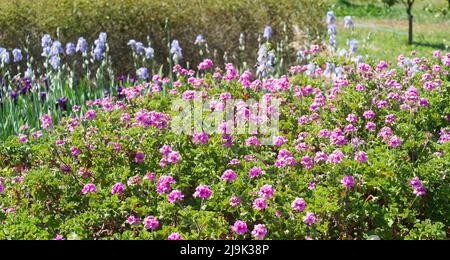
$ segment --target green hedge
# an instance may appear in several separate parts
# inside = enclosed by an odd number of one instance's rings
[[[257,45],[258,34],[262,33],[264,26],[270,24],[273,28],[275,41],[285,37],[282,32],[285,23],[289,37],[295,24],[301,29],[308,28],[312,36],[323,30],[323,18],[326,11],[325,5],[322,1],[302,0],[176,0],[169,1],[143,0],[98,0],[94,1],[84,0],[0,0],[0,46],[11,48],[25,45],[28,35],[30,43],[29,47],[34,57],[40,56],[40,37],[46,32],[56,38],[57,29],[60,29],[60,40],[64,43],[68,41],[76,42],[79,36],[84,36],[91,44],[101,31],[107,32],[113,61],[119,70],[129,69],[131,62],[130,50],[126,44],[128,40],[132,38],[146,43],[149,35],[159,63],[166,60],[168,37],[179,39],[186,60],[197,63],[200,59],[197,48],[193,43],[197,34],[205,34],[211,50],[216,49],[219,60],[226,51],[231,62],[237,56],[239,32],[245,32],[247,36],[247,53],[253,52]],[[244,58],[253,65],[255,53]]]

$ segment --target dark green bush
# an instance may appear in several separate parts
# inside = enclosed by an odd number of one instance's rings
[[[238,40],[240,32],[245,32],[247,36],[247,49],[257,49],[257,38],[262,32],[265,25],[271,25],[274,30],[274,42],[284,37],[283,28],[286,23],[286,30],[290,37],[294,24],[301,29],[308,28],[313,36],[323,29],[323,18],[326,11],[325,5],[322,1],[296,0],[189,0],[158,1],[154,0],[37,0],[0,0],[0,26],[5,29],[0,32],[0,45],[9,48],[26,46],[26,38],[29,37],[29,48],[35,59],[41,55],[40,40],[43,33],[49,33],[56,39],[58,27],[61,42],[65,43],[69,41],[76,42],[79,36],[84,36],[91,44],[101,31],[107,32],[113,61],[119,71],[130,70],[131,59],[130,50],[126,44],[132,38],[146,43],[149,35],[156,54],[156,58],[159,63],[166,61],[169,40],[175,38],[179,40],[186,60],[196,64],[200,59],[194,41],[197,34],[204,34],[212,51],[216,48],[218,61],[222,61],[223,54],[227,51],[230,61],[236,61],[238,50]],[[253,65],[255,56],[249,56],[244,58]]]

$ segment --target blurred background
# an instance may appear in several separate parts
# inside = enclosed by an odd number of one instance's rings
[[[414,49],[429,51],[436,49],[447,50],[450,40],[450,18],[449,14],[450,2],[446,0],[416,0],[413,9],[415,31],[415,45],[406,45],[408,26],[404,0],[222,0],[174,0],[168,1],[140,0],[0,0],[0,46],[6,48],[26,46],[37,61],[41,58],[40,39],[44,33],[49,33],[54,39],[58,39],[62,42],[76,42],[79,36],[84,36],[90,44],[97,38],[100,32],[107,32],[111,57],[116,69],[122,73],[133,72],[131,50],[127,43],[131,39],[151,45],[155,51],[155,62],[160,63],[166,62],[169,50],[168,43],[177,38],[183,51],[184,60],[196,65],[205,57],[200,57],[198,47],[194,43],[197,35],[202,34],[207,41],[210,53],[207,55],[220,63],[245,61],[250,64],[254,64],[264,27],[269,24],[273,29],[272,42],[278,43],[285,39],[285,46],[280,47],[289,49],[292,56],[284,59],[294,58],[296,51],[307,42],[317,41],[319,36],[326,34],[325,13],[331,9],[341,19],[345,16],[353,16],[355,27],[354,31],[340,31],[337,37],[343,48],[347,39],[354,38],[360,42],[362,54],[369,54],[377,58],[391,59],[399,53]],[[245,52],[239,52],[239,35],[245,33]],[[342,23],[338,21],[337,27],[343,27]]]

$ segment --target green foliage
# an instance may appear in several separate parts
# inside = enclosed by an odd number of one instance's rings
[[[269,231],[266,239],[366,239],[374,234],[383,239],[447,239],[450,222],[450,142],[438,142],[443,129],[448,129],[450,108],[449,76],[442,71],[449,69],[443,65],[441,72],[430,72],[442,82],[441,86],[433,90],[422,89],[421,72],[413,75],[399,68],[392,79],[406,84],[395,87],[388,86],[386,78],[375,77],[375,69],[366,74],[358,71],[357,65],[344,58],[331,57],[326,53],[310,60],[323,67],[325,61],[332,61],[346,69],[348,84],[337,89],[333,99],[327,99],[327,105],[312,112],[310,106],[317,99],[314,94],[300,95],[296,86],[311,86],[329,97],[331,81],[323,76],[311,77],[301,73],[290,76],[289,83],[293,88],[271,94],[283,100],[281,108],[280,131],[289,141],[281,147],[268,146],[252,147],[244,144],[249,135],[234,135],[232,147],[224,148],[221,134],[215,135],[204,145],[194,143],[191,136],[177,134],[168,129],[157,129],[153,127],[133,126],[135,114],[142,109],[170,113],[171,102],[185,91],[194,89],[185,76],[180,78],[179,94],[172,96],[158,92],[149,94],[146,89],[126,102],[124,107],[105,112],[100,105],[95,120],[80,120],[78,126],[71,130],[68,126],[71,119],[65,117],[60,124],[44,131],[43,137],[20,144],[16,136],[0,144],[0,176],[5,189],[0,195],[0,223],[0,239],[53,239],[58,233],[69,239],[165,239],[173,232],[179,232],[184,239],[250,239],[250,234],[239,236],[231,231],[230,227],[237,220],[247,221],[250,230],[256,224],[264,223]],[[245,89],[236,81],[218,81],[207,72],[203,78],[209,87],[204,89],[210,97],[218,98],[223,92],[228,92],[237,100],[259,99],[266,92]],[[157,194],[155,181],[145,180],[140,184],[127,184],[130,177],[137,176],[143,177],[150,172],[155,172],[156,180],[165,174],[171,176],[177,181],[171,186],[185,194],[184,201],[168,203],[167,194]],[[318,136],[320,130],[342,128],[348,125],[347,116],[351,113],[357,114],[356,131],[344,134],[349,142],[338,146]],[[339,148],[346,156],[341,163],[316,162],[311,170],[299,163],[306,154],[312,158],[318,150],[330,154]],[[390,125],[394,134],[400,137],[403,142],[398,148],[389,147],[383,139],[377,136],[388,114],[394,114],[397,120]],[[407,87],[416,85],[419,97],[428,99],[429,105],[423,108],[412,101],[410,109],[400,109],[404,99],[388,98],[389,94],[404,97]],[[268,199],[268,209],[255,210],[252,205],[260,188],[269,183],[275,190],[275,196]],[[159,220],[160,226],[154,231],[145,229],[143,225],[131,226],[125,222],[130,215],[144,218],[151,215]],[[182,156],[177,163],[162,167],[160,148],[167,143]],[[275,164],[280,149],[289,149],[298,163],[294,166],[278,168]],[[428,191],[424,196],[416,196],[408,183],[414,176],[418,176]],[[204,200],[193,196],[196,187],[201,184],[207,184],[213,191],[212,197]],[[295,212],[290,205],[296,197],[303,197],[308,205],[304,212]],[[231,167],[239,177],[232,183],[224,182],[219,176]],[[355,176],[355,186],[349,190],[339,182],[346,175]],[[305,212],[314,212],[318,221],[310,227],[303,222]],[[319,119],[300,125],[297,118],[316,112]],[[111,187],[117,182],[126,183],[123,194],[111,194]],[[260,167],[266,172],[257,178],[249,178],[249,170],[255,166]],[[355,160],[356,151],[366,151],[369,159],[365,164]],[[81,194],[86,183],[95,183],[97,193]],[[137,151],[145,153],[144,163],[138,165],[134,159]],[[232,196],[239,196],[241,200],[239,207],[231,207],[229,201]],[[366,131],[365,126],[368,121],[376,123],[376,132]],[[428,67],[443,63],[439,58],[429,57]],[[364,118],[363,113],[371,108],[377,115],[372,119]],[[375,100],[389,100],[388,107],[377,107]],[[75,158],[71,153],[70,147],[78,147],[82,153]],[[131,122],[120,119],[126,112],[133,118]],[[356,91],[356,84],[364,84],[367,91]],[[236,157],[241,165],[229,166],[229,162]],[[303,141],[308,149],[293,148]],[[318,186],[312,190],[307,187],[312,181]],[[91,174],[86,176],[79,173],[88,169]],[[56,140],[64,140],[64,145],[56,145]],[[64,166],[70,166],[70,171],[62,171]],[[250,154],[253,159],[243,159]],[[23,176],[22,181],[12,181]],[[204,110],[204,118],[210,112]],[[16,213],[6,210],[14,208]]]
[[[325,5],[320,1],[298,0],[253,0],[249,1],[233,0],[226,1],[214,0],[177,0],[173,1],[139,0],[56,0],[38,0],[34,1],[24,0],[0,0],[0,27],[9,29],[1,31],[0,37],[3,47],[13,48],[26,45],[36,60],[41,60],[40,37],[45,33],[49,33],[55,38],[59,29],[59,40],[64,43],[70,41],[75,42],[81,36],[85,37],[91,44],[101,31],[109,33],[110,54],[117,70],[121,73],[129,72],[132,68],[131,51],[127,43],[130,38],[147,43],[147,36],[149,36],[156,55],[157,62],[164,65],[168,56],[168,42],[175,38],[179,40],[185,60],[197,65],[201,60],[198,47],[193,44],[196,36],[201,33],[206,37],[212,55],[217,49],[217,60],[223,61],[223,57],[226,52],[229,62],[236,62],[238,58],[239,34],[243,31],[246,35],[246,47],[252,54],[246,58],[246,62],[254,63],[256,54],[252,51],[258,47],[258,36],[266,25],[271,25],[274,30],[274,40],[278,42],[285,37],[284,25],[287,33],[292,38],[292,27],[309,28],[309,32],[313,37],[324,29],[323,20]],[[29,44],[25,41],[29,36]]]

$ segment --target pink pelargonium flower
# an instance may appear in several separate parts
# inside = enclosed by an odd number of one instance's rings
[[[235,196],[231,198],[230,198],[229,202],[230,206],[235,207],[239,205],[241,201],[239,197]]]
[[[349,114],[346,119],[348,122],[352,123],[356,123],[358,121],[358,117],[354,114]]]
[[[366,127],[366,129],[370,132],[374,132],[376,129],[376,124],[372,122],[367,122]]]
[[[303,212],[307,205],[305,200],[302,198],[297,198],[291,203],[291,207],[296,211],[299,212]]]
[[[154,172],[149,172],[144,176],[144,180],[153,181],[157,180],[156,179],[156,173]]]
[[[179,240],[183,240],[183,239],[179,233],[173,232],[175,233],[171,233],[168,237],[167,240],[171,240],[174,241]]]
[[[206,59],[202,61],[198,66],[198,70],[205,70],[210,68],[213,67],[213,61],[209,59]]]
[[[143,152],[139,151],[138,151],[135,156],[135,160],[134,160],[136,164],[140,164],[144,163],[145,155]]]
[[[316,223],[317,219],[317,218],[314,213],[310,212],[307,212],[305,216],[304,215],[303,220],[306,224],[311,226],[312,225]]]
[[[228,164],[229,166],[240,165],[241,164],[239,160],[235,158],[236,159],[232,159]]]
[[[225,80],[229,81],[234,80],[237,76],[237,72],[233,64],[232,63],[228,63],[227,65],[226,63],[226,73]]]
[[[175,164],[179,161],[180,157],[180,156],[179,152],[175,151],[172,151],[166,158],[169,163]]]
[[[139,185],[142,183],[142,180],[140,176],[139,175],[135,175],[135,176],[130,177],[127,182],[127,184],[128,186]]]
[[[159,220],[152,215],[147,217],[144,220],[144,227],[148,230],[154,230],[158,228],[159,226]]]
[[[258,167],[254,166],[256,167],[254,167],[251,169],[250,169],[249,173],[249,177],[252,178],[256,177],[264,173],[262,169]]]
[[[208,199],[212,196],[213,193],[211,189],[206,185],[199,185],[196,189],[196,190],[193,196],[197,198]]]
[[[275,136],[273,139],[273,145],[277,146],[278,147],[279,147],[287,143],[288,141],[285,137],[281,136]]]
[[[232,95],[230,93],[226,92],[225,92],[221,94],[220,95],[219,99],[222,101],[228,100],[232,99]]]
[[[54,240],[58,241],[62,241],[66,239],[62,236],[63,235],[57,234],[54,239]]]
[[[83,118],[85,121],[90,120],[92,120],[96,118],[96,114],[95,110],[91,110],[93,109],[89,110],[85,113],[85,114]]]
[[[342,163],[342,162],[345,157],[344,153],[339,150],[335,150],[332,154],[330,154],[328,158],[328,162],[335,164],[339,164]]]
[[[37,139],[43,136],[43,134],[41,130],[39,130],[37,131],[32,133],[32,137],[35,139]]]
[[[265,184],[267,185],[262,186],[259,191],[258,194],[261,196],[266,198],[270,198],[270,197],[274,196],[274,194],[275,190],[273,189],[272,185],[271,185]]]
[[[81,154],[81,150],[76,147],[73,146],[70,148],[71,154],[73,157],[76,157]]]
[[[210,136],[204,132],[200,132],[202,133],[194,134],[193,139],[194,143],[202,144],[206,144],[210,138]]]
[[[413,193],[417,196],[424,196],[427,192],[427,190],[423,185],[419,177],[414,177],[409,183],[409,184],[413,189],[414,190]]]
[[[308,170],[308,169],[312,169],[314,167],[314,163],[312,159],[310,157],[306,155],[307,156],[303,156],[301,160],[301,164],[304,168]]]
[[[252,236],[253,236],[258,239],[261,240],[265,237],[268,232],[264,224],[257,224],[256,226],[255,224],[253,231],[251,232]]]
[[[157,186],[157,192],[160,194],[167,193],[169,192],[171,188],[171,184],[175,184],[176,182],[172,176],[162,176],[158,179]]]
[[[246,140],[245,145],[248,146],[261,146],[261,143],[257,137],[253,136],[251,137],[250,137]]]
[[[355,156],[355,160],[357,160],[359,162],[364,163],[368,161],[368,159],[367,154],[363,151],[358,151]]]
[[[396,136],[393,136],[389,139],[388,144],[391,148],[395,148],[402,145],[402,141],[400,137]]]
[[[28,138],[27,135],[21,134],[18,135],[19,141],[20,143],[24,143],[28,142]]]
[[[182,201],[184,198],[184,196],[181,191],[177,190],[173,190],[168,196],[167,199],[168,197],[168,202],[170,203],[174,203],[178,201]]]
[[[52,117],[50,115],[46,114],[44,114],[41,119],[42,124],[42,128],[44,129],[51,128],[53,126]]]
[[[111,194],[122,194],[124,190],[124,185],[121,183],[117,183],[113,185],[111,192]]]
[[[266,208],[267,207],[267,203],[265,199],[263,198],[258,198],[254,200],[253,204],[253,208],[258,209],[256,210],[261,210]]]
[[[130,225],[133,226],[137,226],[140,222],[140,218],[135,216],[136,215],[131,215],[127,218],[126,222]]]
[[[230,182],[234,181],[237,177],[237,175],[233,170],[229,169],[225,171],[221,177],[222,180]]]
[[[95,185],[91,183],[89,184],[87,184],[83,187],[82,192],[84,194],[92,193],[96,193],[97,191],[97,189]]]
[[[324,162],[328,160],[328,155],[325,153],[321,151],[320,151],[316,153],[314,158],[314,162],[319,163],[317,162],[323,161],[324,161]]]
[[[375,112],[371,110],[367,110],[369,111],[365,111],[363,114],[364,118],[369,119],[373,119],[375,116]]]
[[[231,228],[233,232],[234,232],[239,235],[243,235],[247,233],[248,232],[248,228],[246,222],[241,220],[237,220]]]
[[[355,181],[353,176],[347,175],[348,176],[344,176],[341,180],[341,183],[344,187],[348,189],[352,188],[355,184]]]

